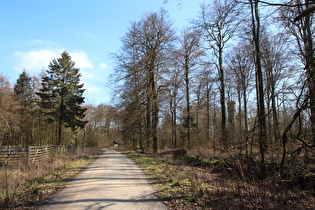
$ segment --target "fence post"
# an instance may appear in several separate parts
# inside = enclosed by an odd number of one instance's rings
[[[29,145],[27,145],[26,148],[26,153],[27,151],[26,157],[28,164],[29,162]]]

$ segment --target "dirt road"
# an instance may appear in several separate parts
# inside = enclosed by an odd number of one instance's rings
[[[63,190],[55,196],[51,202],[40,208],[41,209],[49,210],[58,209],[66,210],[73,209],[77,210],[82,209],[106,209],[110,210],[114,209],[137,210],[143,209],[144,210],[154,209],[158,210],[167,209],[164,205],[154,194],[154,190],[150,185],[148,180],[141,170],[126,156],[115,150],[104,150],[104,152],[89,168],[82,173]]]

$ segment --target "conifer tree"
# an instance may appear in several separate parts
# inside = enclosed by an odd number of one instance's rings
[[[29,76],[25,70],[23,70],[16,82],[16,83],[14,86],[14,93],[18,96],[18,100],[21,106],[29,108],[31,108],[31,107],[35,100],[34,89],[32,78]]]
[[[28,74],[25,70],[23,70],[16,82],[14,86],[14,91],[18,105],[17,110],[20,112],[18,112],[20,120],[19,127],[20,125],[20,130],[17,138],[21,139],[19,143],[27,145],[34,143],[34,137],[33,139],[34,130],[35,108],[35,100],[34,81]]]
[[[40,104],[41,108],[41,112],[45,115],[50,122],[57,122],[58,126],[58,135],[57,137],[58,141],[58,145],[60,145],[62,141],[62,130],[63,126],[68,127],[74,132],[79,128],[83,128],[87,122],[83,120],[86,109],[80,106],[84,101],[83,93],[86,90],[82,88],[84,84],[80,84],[80,79],[81,75],[79,72],[79,68],[75,68],[75,62],[71,58],[69,54],[65,50],[58,59],[54,59],[50,62],[48,71],[46,69],[47,75],[42,78],[42,87],[38,93],[41,99]]]

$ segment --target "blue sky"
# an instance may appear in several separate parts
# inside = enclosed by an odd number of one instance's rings
[[[114,61],[109,54],[118,52],[121,45],[121,39],[128,30],[131,22],[140,20],[145,14],[157,11],[162,7],[168,11],[170,18],[174,23],[174,28],[179,31],[186,25],[188,25],[190,20],[198,15],[200,0],[170,0],[165,5],[162,0],[55,0],[51,1],[47,0],[0,0],[0,72],[9,79],[13,85],[24,68],[31,76],[39,76],[41,71],[47,69],[49,62],[53,59],[58,57],[65,50],[71,55],[82,75],[81,79],[84,84],[85,91],[86,103],[96,105],[100,103],[110,103],[111,93],[110,85],[108,81],[108,77],[112,71],[114,66]]]

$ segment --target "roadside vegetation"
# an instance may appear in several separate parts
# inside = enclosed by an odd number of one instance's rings
[[[52,195],[66,186],[67,181],[71,180],[79,173],[83,170],[98,157],[100,150],[96,148],[88,148],[83,151],[68,152],[58,156],[53,156],[47,161],[32,163],[24,162],[20,162],[13,165],[6,165],[0,168],[0,209],[33,209],[49,199]]]
[[[149,177],[153,179],[152,182],[156,189],[160,197],[170,209],[315,209],[315,191],[314,180],[310,180],[311,178],[310,174],[304,176],[304,178],[297,176],[284,180],[279,177],[274,177],[274,170],[278,170],[276,164],[269,159],[268,166],[269,175],[262,179],[258,177],[259,173],[255,171],[259,169],[257,160],[245,158],[246,156],[230,154],[213,154],[195,150],[180,158],[174,159],[171,153],[165,153],[161,155],[143,154],[129,151],[125,153],[140,166]]]
[[[58,59],[53,59],[40,77],[31,77],[24,69],[14,85],[0,71],[0,146],[31,145],[38,146],[54,144],[81,147],[111,147],[116,142],[128,149],[154,155],[141,155],[137,153],[129,153],[148,175],[154,178],[161,196],[171,208],[185,208],[300,209],[314,209],[315,181],[315,32],[315,1],[289,1],[283,4],[274,4],[267,1],[250,0],[246,3],[232,0],[213,0],[200,5],[200,13],[181,31],[173,27],[169,12],[163,9],[144,15],[141,19],[133,21],[121,41],[121,48],[111,56],[115,61],[114,71],[109,82],[115,93],[111,104],[88,105],[84,103],[84,87],[80,80],[81,73],[65,50]],[[51,180],[56,183],[69,172],[59,174],[54,170],[75,159],[71,154],[70,158],[56,158],[47,163],[33,164],[22,162],[0,168],[1,189],[0,201],[7,206],[18,205],[28,197],[24,192],[30,191],[32,195],[41,194],[43,176],[54,171]],[[172,154],[159,152],[171,148],[181,148],[190,149],[187,154],[171,159]]]

